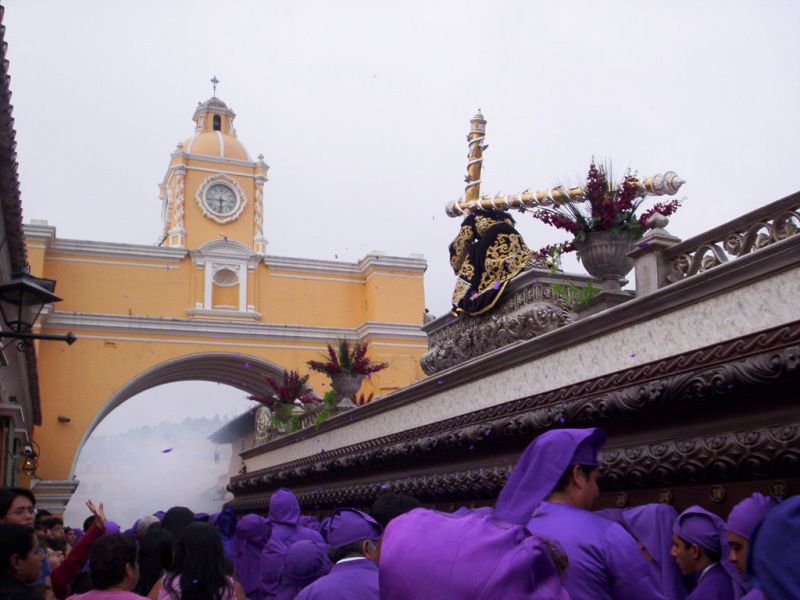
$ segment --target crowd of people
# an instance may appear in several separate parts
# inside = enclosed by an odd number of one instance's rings
[[[800,495],[778,502],[757,492],[735,506],[726,519],[695,505],[679,513],[669,504],[652,504],[621,509],[592,510],[598,498],[598,455],[606,440],[602,429],[554,429],[537,437],[523,453],[493,508],[463,508],[449,514],[421,507],[417,499],[394,493],[381,494],[367,512],[347,507],[337,508],[322,519],[303,514],[295,493],[281,488],[270,497],[268,515],[236,515],[230,506],[211,516],[178,506],[143,517],[125,531],[105,517],[103,504],[86,503],[91,515],[79,528],[65,527],[62,520],[36,508],[36,499],[29,489],[0,489],[0,600],[216,600],[730,600],[739,599],[800,600]]]

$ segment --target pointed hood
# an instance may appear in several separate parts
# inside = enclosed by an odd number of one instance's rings
[[[271,496],[269,506],[269,513],[268,517],[271,522],[283,524],[294,525],[298,523],[300,515],[300,505],[295,495],[291,490],[284,488],[280,488]]]
[[[576,464],[597,466],[598,462],[597,455],[605,444],[606,438],[605,432],[597,428],[586,429],[556,429],[541,434],[529,445],[516,465],[498,499],[496,511],[496,515],[507,522],[522,525],[527,524],[536,507],[553,491],[560,478],[569,465]]]

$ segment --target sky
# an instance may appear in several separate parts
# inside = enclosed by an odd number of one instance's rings
[[[447,245],[458,231],[458,222],[445,216],[444,204],[463,194],[469,119],[479,107],[488,121],[483,191],[509,193],[582,183],[591,157],[612,163],[617,174],[629,167],[643,176],[674,169],[687,182],[679,195],[685,202],[667,229],[683,240],[800,189],[800,35],[800,1],[576,1],[333,1],[73,0],[4,0],[24,219],[46,219],[62,238],[154,244],[161,230],[158,188],[176,144],[193,134],[193,108],[211,95],[211,75],[221,80],[217,95],[237,112],[237,133],[253,157],[262,152],[271,169],[265,189],[265,232],[272,255],[355,261],[374,249],[394,255],[424,254],[429,264],[425,279],[426,305],[437,316],[448,310],[454,277],[448,263]],[[532,248],[567,239],[563,234],[520,214],[517,226]],[[564,267],[582,273],[580,265],[571,258]]]

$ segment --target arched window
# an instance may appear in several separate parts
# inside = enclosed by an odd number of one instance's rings
[[[221,129],[221,116],[219,115],[213,115],[213,130],[216,131],[220,131]]]

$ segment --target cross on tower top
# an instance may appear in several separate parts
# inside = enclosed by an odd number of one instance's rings
[[[213,89],[213,97],[216,98],[216,91],[217,85],[219,82],[215,75],[214,75],[210,81],[212,83]]]

